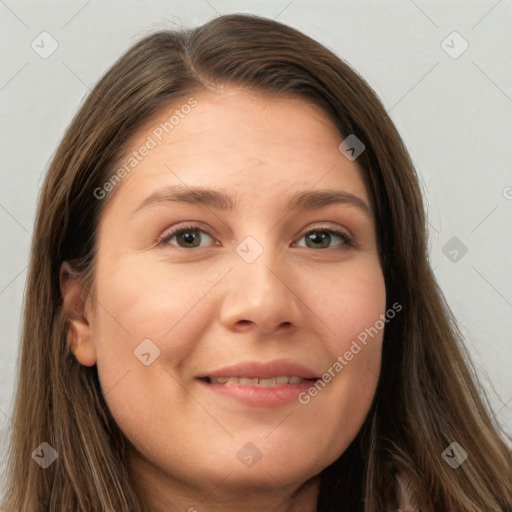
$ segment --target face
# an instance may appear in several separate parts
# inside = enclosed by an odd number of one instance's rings
[[[255,489],[304,483],[337,459],[356,436],[372,403],[379,375],[386,296],[369,197],[356,161],[350,161],[337,149],[342,139],[325,113],[303,100],[268,97],[235,89],[196,94],[197,103],[166,132],[161,127],[181,105],[168,109],[136,135],[132,150],[152,146],[117,186],[99,222],[93,296],[86,299],[84,324],[74,323],[78,333],[76,357],[85,365],[96,364],[107,405],[133,448],[132,468],[148,481],[213,490],[223,479],[222,489]]]

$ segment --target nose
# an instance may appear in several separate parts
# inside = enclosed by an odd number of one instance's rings
[[[223,290],[223,300],[221,308],[221,323],[229,330],[243,332],[252,329],[257,330],[259,334],[274,334],[278,331],[289,332],[299,327],[305,316],[304,312],[305,306],[298,289],[297,270],[290,267],[285,258],[275,250],[266,247],[255,260],[245,259],[243,252],[234,255],[232,269],[226,277]]]

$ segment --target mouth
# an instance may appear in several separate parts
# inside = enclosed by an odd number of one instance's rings
[[[254,361],[239,363],[212,369],[196,377],[205,393],[212,393],[221,399],[251,407],[266,408],[280,407],[292,403],[297,400],[299,394],[306,391],[315,382],[320,378],[312,368],[293,361],[285,360],[276,360],[266,362]]]
[[[255,386],[265,388],[272,388],[285,385],[295,385],[302,384],[306,382],[313,382],[317,380],[316,378],[304,378],[296,376],[257,377],[243,377],[227,376],[225,377],[202,377],[199,379],[208,384],[218,384],[226,386],[232,386],[236,385],[241,386]]]

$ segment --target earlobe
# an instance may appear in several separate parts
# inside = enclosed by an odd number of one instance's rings
[[[95,347],[91,335],[91,330],[90,319],[88,319],[85,311],[88,304],[88,298],[84,298],[86,294],[84,290],[82,281],[77,277],[71,274],[69,264],[65,262],[61,265],[60,274],[60,288],[63,301],[63,309],[68,322],[67,343],[79,363],[85,366],[94,366],[97,360]]]
[[[73,345],[71,349],[75,357],[80,364],[91,367],[95,365],[97,361],[95,348],[93,342],[88,338]]]

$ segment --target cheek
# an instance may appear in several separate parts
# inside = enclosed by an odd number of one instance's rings
[[[330,279],[327,294],[317,296],[318,310],[325,312],[323,316],[331,332],[329,348],[332,355],[336,356],[349,348],[352,341],[358,338],[364,339],[364,333],[376,323],[385,312],[386,304],[386,292],[384,278],[380,266],[376,260],[372,258],[356,264],[337,274],[332,274]]]
[[[132,261],[128,258],[123,258],[115,265],[98,265],[97,280],[98,301],[103,303],[104,307],[100,307],[100,313],[95,334],[98,338],[101,350],[133,349],[146,338],[152,339],[156,342],[173,330],[183,316],[201,296],[201,290],[208,287],[203,280],[196,279],[196,283],[202,289],[194,289],[193,276],[187,278],[179,269],[173,271],[172,276],[169,271],[165,272],[161,265],[149,264],[142,261]]]
[[[154,437],[160,439],[162,432],[167,430],[170,435],[176,433],[176,424],[164,421],[165,417],[161,412],[184,402],[185,393],[180,385],[181,377],[176,371],[176,367],[190,352],[200,333],[190,330],[188,336],[183,334],[181,321],[193,305],[195,294],[191,298],[190,281],[180,278],[168,280],[152,266],[140,262],[136,265],[128,258],[120,258],[117,263],[99,264],[97,268],[97,303],[93,334],[97,355],[98,374],[107,405],[123,432],[132,440],[137,440],[139,445],[145,445],[148,438]],[[162,344],[162,339],[172,337],[173,343]],[[190,403],[181,412],[190,414]],[[141,418],[147,418],[145,424],[141,425]],[[180,454],[177,450],[172,456],[177,458]],[[197,415],[201,411],[193,411]]]
[[[328,300],[322,300],[327,312],[325,316],[329,324],[330,330],[334,332],[326,343],[330,360],[321,379],[302,398],[302,404],[308,402],[317,413],[322,413],[326,425],[331,425],[333,438],[340,454],[356,435],[362,425],[371,405],[376,389],[380,372],[383,335],[386,323],[386,294],[384,278],[379,265],[374,262],[369,262],[364,267],[358,268],[354,267],[351,272],[337,278],[332,284],[331,290],[336,290]]]
[[[103,389],[107,392],[119,385],[125,392],[132,393],[130,401],[143,407],[148,400],[136,399],[137,393],[162,388],[162,382],[171,387],[167,390],[179,397],[180,389],[169,373],[181,379],[182,362],[193,354],[209,320],[204,313],[205,301],[201,300],[225,271],[223,267],[216,274],[209,265],[201,272],[166,268],[165,263],[124,257],[114,261],[106,259],[98,262],[96,277],[97,304],[92,333],[96,348],[98,370]]]
[[[172,292],[164,296],[156,290],[156,280],[144,266],[128,265],[127,260],[120,258],[117,263],[100,261],[97,267],[96,280],[96,288],[97,300],[92,332],[97,354],[97,365],[102,387],[106,395],[115,386],[123,387],[126,392],[137,393],[140,386],[136,386],[136,382],[145,382],[153,377],[155,367],[161,354],[160,340],[161,334],[172,327],[174,318],[181,309],[180,302],[183,295],[179,289],[174,288]],[[131,403],[143,404],[142,399]]]

